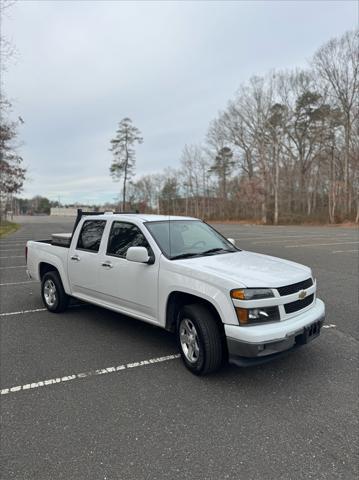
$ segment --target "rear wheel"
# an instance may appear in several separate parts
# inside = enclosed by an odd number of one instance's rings
[[[69,297],[64,290],[59,274],[55,271],[50,271],[44,275],[42,280],[41,291],[43,301],[47,309],[51,312],[58,313],[63,312],[67,308],[69,301]]]
[[[204,305],[198,304],[194,304],[183,307],[179,314],[177,329],[177,337],[179,349],[185,366],[193,373],[197,375],[204,375],[216,371],[221,367],[223,360],[223,353],[222,336],[220,328],[214,315]]]

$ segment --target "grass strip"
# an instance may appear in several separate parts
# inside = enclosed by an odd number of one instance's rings
[[[2,238],[16,231],[20,228],[20,225],[15,223],[6,221],[2,221],[0,224],[0,238]]]

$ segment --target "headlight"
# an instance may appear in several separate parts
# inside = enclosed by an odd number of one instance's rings
[[[274,296],[272,289],[262,288],[247,288],[245,289],[236,289],[231,291],[231,296],[233,299],[242,300],[253,300],[269,298],[275,297]]]
[[[262,307],[250,309],[235,307],[236,314],[240,325],[244,325],[257,324],[267,322],[279,321],[280,317],[279,310],[277,306],[271,306],[269,307]]]

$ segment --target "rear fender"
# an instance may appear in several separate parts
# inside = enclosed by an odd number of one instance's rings
[[[54,255],[48,253],[45,255],[43,255],[42,259],[38,266],[38,277],[40,281],[42,280],[41,276],[42,266],[45,264],[52,266],[56,269],[61,279],[64,289],[67,294],[71,295],[71,291],[68,279],[67,272],[67,267],[66,270],[62,262],[59,258]]]

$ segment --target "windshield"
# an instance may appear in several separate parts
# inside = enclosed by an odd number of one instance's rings
[[[146,226],[165,255],[171,259],[180,258],[185,258],[206,255],[219,254],[239,251],[230,242],[208,225],[201,221],[191,220],[165,220],[167,221],[147,222]]]

